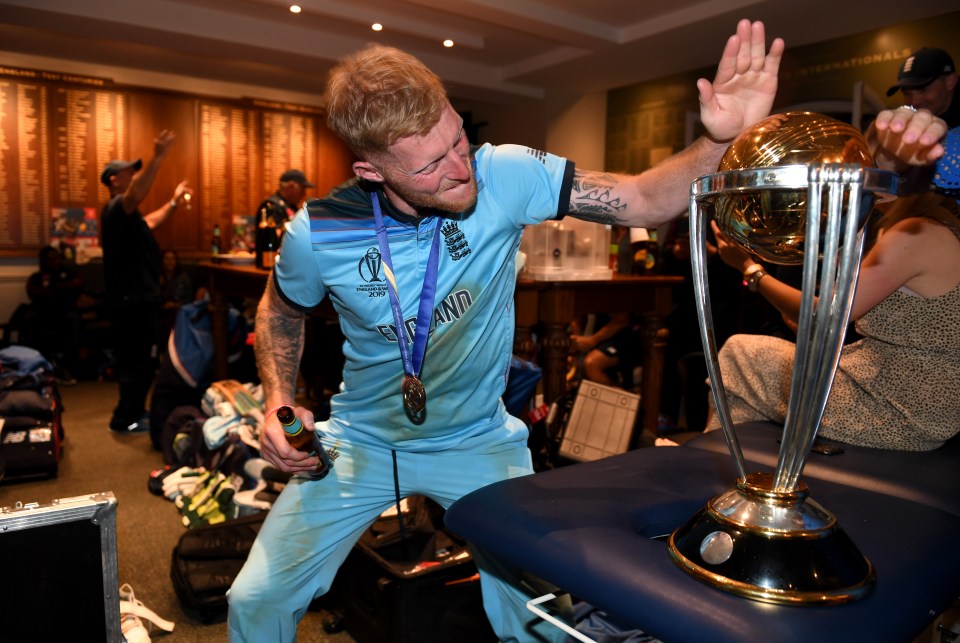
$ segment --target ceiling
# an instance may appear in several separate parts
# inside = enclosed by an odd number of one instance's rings
[[[338,59],[372,41],[397,46],[420,57],[443,78],[455,99],[507,104],[520,100],[543,99],[556,93],[587,94],[716,64],[725,40],[742,16],[766,21],[769,35],[783,36],[790,47],[957,11],[956,0],[845,0],[418,0],[298,0],[303,12],[294,15],[282,0],[0,0],[0,50],[319,94],[330,66]],[[453,49],[441,46],[444,37],[456,41]],[[383,32],[371,31],[373,21],[384,24]]]

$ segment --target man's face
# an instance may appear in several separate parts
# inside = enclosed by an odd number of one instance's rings
[[[298,182],[296,181],[289,181],[281,186],[281,195],[283,196],[284,200],[298,208],[303,201],[306,193],[306,187]]]
[[[455,213],[466,211],[476,203],[477,187],[469,152],[469,144],[459,116],[449,105],[436,125],[425,136],[413,136],[401,139],[392,145],[387,152],[376,159],[375,166],[384,179],[387,192],[399,197],[404,203],[398,203],[393,199],[394,205],[410,214],[426,209]]]
[[[946,112],[951,102],[954,88],[958,78],[956,74],[949,74],[939,77],[923,88],[901,88],[906,103],[918,109],[926,109],[938,116]]]
[[[130,184],[132,179],[136,172],[134,168],[130,167],[119,171],[111,177],[111,185],[112,195],[121,194],[125,193]]]

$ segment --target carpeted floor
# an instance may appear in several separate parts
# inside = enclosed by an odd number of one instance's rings
[[[107,430],[108,420],[117,399],[117,384],[110,382],[85,381],[71,387],[60,387],[64,406],[63,423],[65,432],[64,451],[57,478],[23,481],[8,480],[0,483],[0,507],[13,505],[18,501],[46,504],[55,499],[111,491],[117,498],[117,540],[120,583],[130,583],[137,598],[160,616],[176,623],[175,631],[169,634],[156,630],[150,634],[154,643],[218,642],[227,640],[225,620],[206,625],[192,619],[181,610],[169,578],[171,553],[179,537],[185,530],[180,521],[180,513],[171,501],[151,494],[146,487],[149,473],[163,464],[161,454],[152,449],[148,435],[114,435]],[[323,632],[322,623],[327,614],[309,611],[299,627],[297,643],[349,643],[354,640],[346,633],[330,635]]]

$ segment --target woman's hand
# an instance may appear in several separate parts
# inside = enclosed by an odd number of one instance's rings
[[[718,252],[722,260],[728,265],[742,273],[749,267],[757,262],[754,260],[753,256],[738,245],[730,241],[720,230],[715,221],[711,220],[710,224],[716,238]]]

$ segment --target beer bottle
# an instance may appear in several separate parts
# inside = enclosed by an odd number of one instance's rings
[[[285,432],[285,436],[289,444],[295,449],[302,451],[309,452],[313,452],[313,439],[312,432],[305,429],[302,422],[296,415],[292,407],[284,405],[279,407],[276,413],[279,420]]]
[[[222,241],[220,228],[218,224],[214,224],[213,228],[212,239],[211,251],[213,255],[220,255],[222,248]]]
[[[257,267],[265,270],[269,270],[273,267],[275,259],[279,246],[279,240],[278,231],[272,217],[269,217],[266,208],[262,208],[258,214],[258,219],[256,231],[256,263]]]
[[[284,430],[287,441],[296,450],[306,452],[319,458],[320,462],[316,470],[308,475],[311,480],[319,480],[326,476],[332,466],[332,462],[328,453],[322,446],[316,433],[305,428],[302,422],[296,415],[293,408],[284,404],[277,409],[277,416]]]
[[[645,274],[655,274],[658,270],[659,246],[657,238],[657,229],[651,229],[648,231],[649,237],[647,244],[647,248],[645,268]]]

